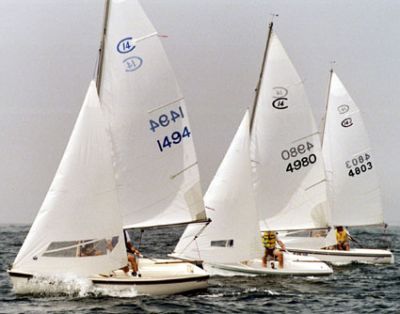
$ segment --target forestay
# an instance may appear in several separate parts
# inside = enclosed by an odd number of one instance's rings
[[[304,85],[275,33],[271,33],[264,70],[255,111],[254,122],[252,130],[252,141],[251,150],[254,175],[254,184],[256,199],[256,204],[261,217],[261,230],[287,230],[327,227],[326,210],[326,183],[320,145],[320,138],[305,91]]]
[[[250,139],[249,134],[249,115],[247,111],[238,130],[205,196],[205,200],[207,215],[213,221],[200,233],[202,226],[189,225],[175,249],[174,254],[183,257],[194,259],[199,258],[209,263],[233,263],[251,259],[262,256],[262,248],[259,230],[258,215],[256,208],[252,186],[251,169],[249,150]],[[196,233],[199,237],[194,240]]]
[[[125,228],[175,224],[196,221],[201,221],[206,219],[202,197],[197,161],[184,99],[156,32],[137,1],[112,0],[110,6],[103,64],[103,74],[101,82],[100,97],[108,121],[113,144],[113,154],[119,198],[122,209]]]
[[[117,269],[127,264],[127,260],[122,229],[122,219],[118,203],[111,157],[111,142],[106,132],[105,123],[99,103],[95,83],[91,82],[85,100],[60,164],[53,181],[36,218],[25,241],[14,262],[13,269],[23,272],[45,275],[62,275],[67,273],[77,276],[86,276]]]
[[[328,181],[330,206],[332,219],[330,224],[352,226],[378,224],[383,223],[383,211],[378,180],[375,167],[375,161],[361,113],[359,109],[336,74],[332,73],[330,90],[327,109],[324,135],[323,140],[323,154],[326,166]]]

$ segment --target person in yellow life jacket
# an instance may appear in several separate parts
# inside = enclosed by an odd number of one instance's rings
[[[336,239],[337,245],[336,243],[337,250],[344,250],[349,251],[350,249],[349,239],[349,235],[346,229],[341,226],[337,226],[336,229]]]
[[[262,259],[262,263],[263,267],[267,267],[267,260],[270,255],[274,260],[276,256],[277,257],[279,262],[279,268],[283,268],[284,264],[283,254],[276,246],[277,242],[280,246],[283,251],[287,250],[283,242],[278,239],[277,234],[275,231],[266,231],[263,233],[262,240],[265,250],[265,251],[264,255]],[[271,266],[273,265],[272,263]]]

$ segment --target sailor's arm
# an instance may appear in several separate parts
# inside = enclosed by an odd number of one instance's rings
[[[286,246],[285,245],[281,240],[277,239],[277,242],[280,246],[283,251],[286,251]]]

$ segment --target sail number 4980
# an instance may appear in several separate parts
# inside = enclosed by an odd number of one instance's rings
[[[290,163],[287,165],[286,172],[292,172],[295,170],[300,170],[300,169],[308,166],[315,163],[317,160],[317,158],[315,154],[311,154],[307,157],[308,156],[303,157],[300,159],[296,160],[292,163]]]
[[[298,155],[302,155],[306,153],[307,151],[311,151],[314,146],[313,144],[307,141],[306,143],[291,147],[291,148],[283,150],[281,153],[281,158],[284,160],[289,160],[290,158],[294,158],[298,156]]]
[[[286,172],[293,172],[302,168],[309,166],[310,164],[314,164],[317,160],[317,156],[312,153],[308,156],[301,157],[305,154],[311,152],[314,146],[313,144],[307,141],[308,142],[302,143],[297,145],[281,151],[281,158],[286,161],[292,158],[299,158],[289,163],[286,168]]]

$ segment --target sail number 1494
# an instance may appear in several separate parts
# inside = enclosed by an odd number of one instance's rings
[[[180,105],[177,109],[171,110],[160,115],[159,115],[157,119],[150,119],[149,122],[150,130],[154,133],[160,129],[160,130],[169,126],[175,125],[176,122],[180,119],[184,119],[185,116],[181,106]],[[189,138],[191,136],[191,132],[187,126],[183,126],[182,130],[177,130],[173,132],[169,135],[166,135],[162,138],[156,140],[159,149],[162,153],[166,149],[170,148],[174,145],[179,144],[185,137]],[[176,126],[180,126],[182,124],[176,124]]]

